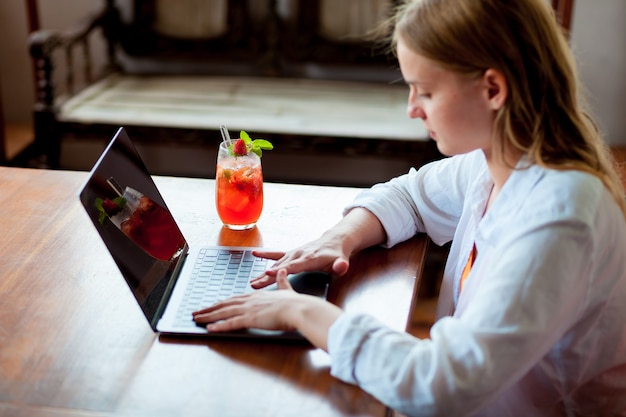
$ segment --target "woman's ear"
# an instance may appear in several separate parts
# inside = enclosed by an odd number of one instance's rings
[[[483,82],[487,92],[487,98],[489,102],[489,106],[494,110],[498,110],[503,107],[508,95],[508,86],[506,78],[500,71],[490,68],[483,73]]]

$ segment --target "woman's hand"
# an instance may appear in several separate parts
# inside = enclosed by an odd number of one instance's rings
[[[286,252],[278,252],[257,250],[253,253],[259,257],[275,260],[277,262],[261,276],[252,280],[251,284],[254,289],[262,288],[275,282],[278,270],[284,268],[291,274],[306,271],[323,271],[340,276],[344,275],[349,270],[350,257],[353,253],[370,246],[384,242],[386,235],[384,230],[378,219],[370,212],[363,208],[354,208],[336,225],[327,231],[319,238],[294,250]]]
[[[252,280],[251,284],[253,288],[259,289],[276,282],[277,272],[281,269],[285,269],[290,273],[296,273],[304,271],[323,271],[340,276],[345,274],[349,268],[349,254],[344,252],[340,241],[333,240],[327,237],[323,237],[289,252],[277,252],[260,250],[256,250],[252,253],[258,257],[276,260],[275,264],[265,272],[265,274]]]
[[[192,313],[194,320],[199,323],[207,323],[207,330],[215,332],[230,331],[248,328],[260,328],[270,330],[295,330],[295,325],[289,321],[290,317],[287,313],[289,303],[297,303],[302,296],[294,291],[289,283],[286,270],[281,270],[277,276],[277,284],[280,291],[260,291],[250,294],[234,297],[217,303],[212,306]]]
[[[323,349],[327,350],[327,334],[330,327],[343,311],[338,307],[317,297],[296,293],[291,287],[287,278],[287,270],[283,268],[278,271],[276,279],[279,290],[275,291],[258,291],[251,294],[234,297],[193,313],[194,320],[199,323],[207,323],[207,330],[213,332],[222,332],[238,330],[248,328],[256,328],[270,330],[298,331],[314,345]]]

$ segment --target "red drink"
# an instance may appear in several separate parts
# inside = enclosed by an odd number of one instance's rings
[[[185,240],[170,214],[166,209],[138,191],[128,186],[123,192],[117,183],[111,178],[109,182],[119,195],[115,199],[96,199],[96,206],[100,212],[99,221],[102,225],[107,218],[138,246],[154,258],[166,261],[170,261],[179,254],[185,243]]]
[[[180,249],[184,243],[184,239],[170,215],[165,209],[146,196],[142,196],[139,200],[137,208],[133,211],[129,218],[121,223],[120,228],[128,237],[149,254],[158,259],[169,261]]]
[[[217,213],[224,224],[229,228],[240,230],[253,227],[260,217],[263,206],[263,180],[261,164],[258,156],[252,153],[244,156],[238,156],[228,155],[227,151],[222,152],[224,147],[220,145],[216,174],[216,201]]]

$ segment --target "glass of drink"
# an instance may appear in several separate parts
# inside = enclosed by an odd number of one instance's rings
[[[108,219],[130,239],[150,256],[165,261],[171,261],[182,253],[185,243],[185,239],[169,211],[135,189],[130,187],[123,189],[114,178],[110,178],[106,181],[115,191],[117,195],[114,199],[104,198],[96,198],[95,205],[99,212],[98,220],[101,225]]]
[[[127,186],[121,196],[120,204],[107,199],[101,203],[105,212],[110,213],[109,219],[129,238],[150,255],[155,258],[166,261],[170,261],[179,254],[184,245],[184,238],[168,211],[148,197]]]
[[[149,254],[155,258],[167,261],[171,260],[178,254],[184,244],[184,239],[182,235],[168,211],[146,196],[140,195],[136,202],[128,219],[121,223],[120,228],[123,232]],[[125,195],[129,194],[129,189],[135,192],[127,186]]]
[[[241,151],[233,152],[233,146],[228,142],[222,142],[219,147],[217,159],[216,176],[216,205],[218,215],[225,226],[234,230],[243,230],[253,228],[261,215],[263,204],[263,179],[261,161],[260,157],[255,153],[250,151]]]

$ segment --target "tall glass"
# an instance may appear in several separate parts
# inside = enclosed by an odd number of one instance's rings
[[[151,199],[132,188],[126,187],[122,197],[125,203],[119,211],[110,217],[111,221],[127,236],[147,253],[155,258],[168,261],[179,255],[184,243],[184,239],[169,212]]]
[[[261,160],[255,153],[250,152],[246,155],[236,156],[229,153],[227,142],[222,142],[219,147],[217,159],[216,176],[216,205],[218,215],[225,226],[234,230],[242,230],[249,229],[255,226],[261,214],[263,206],[263,181]]]

